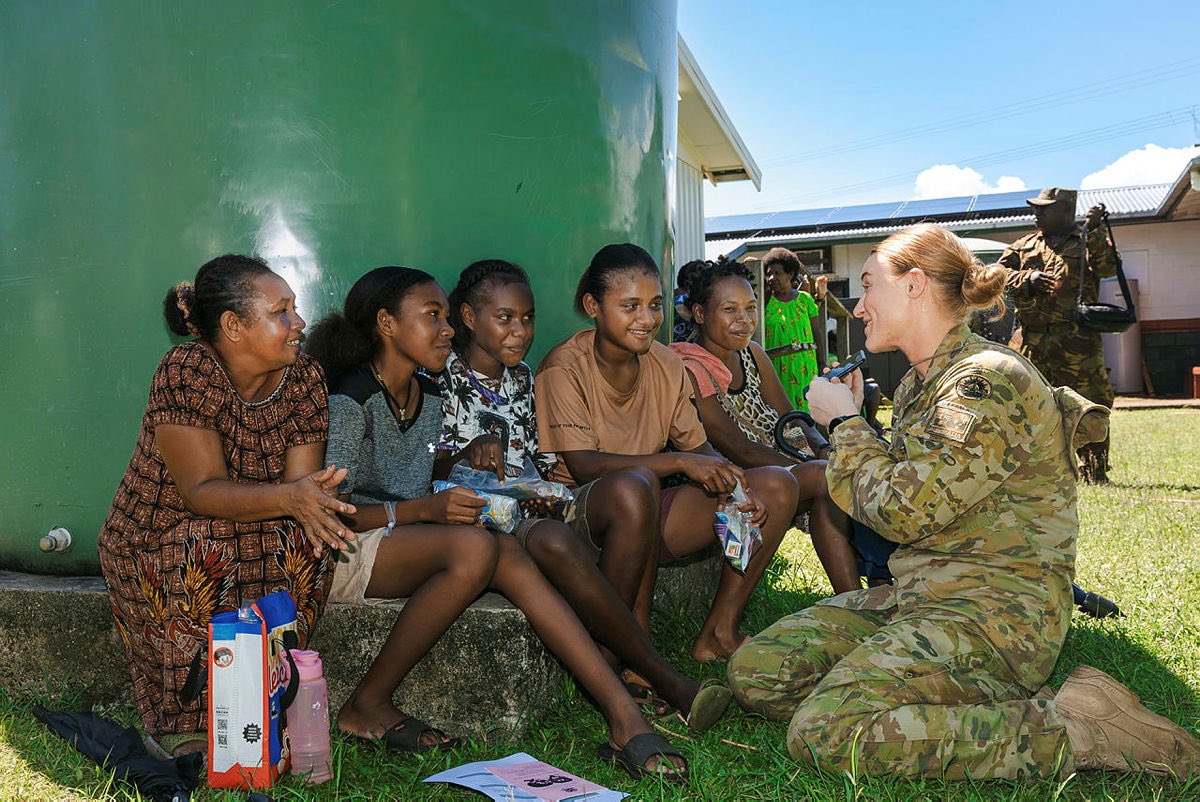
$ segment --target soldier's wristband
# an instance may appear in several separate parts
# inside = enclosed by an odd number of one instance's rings
[[[854,418],[861,417],[858,413],[855,414],[838,416],[832,419],[827,426],[828,431],[831,436],[836,428],[841,424],[846,421]]]

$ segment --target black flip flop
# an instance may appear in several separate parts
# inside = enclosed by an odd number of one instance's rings
[[[406,716],[386,730],[380,738],[368,738],[347,733],[342,734],[353,742],[390,752],[422,753],[434,750],[448,750],[462,745],[462,738],[446,738],[446,733],[413,716]],[[422,737],[427,733],[432,733],[440,740],[434,743],[422,743]]]
[[[667,782],[685,784],[690,781],[690,773],[683,755],[663,737],[655,733],[645,732],[631,737],[620,750],[607,743],[602,743],[597,746],[597,758],[620,767],[634,780],[639,780],[645,777],[655,777]],[[685,766],[681,770],[659,771],[646,768],[646,764],[656,755],[663,758],[659,763],[660,768],[674,769],[674,763],[668,758],[675,757],[684,758]]]

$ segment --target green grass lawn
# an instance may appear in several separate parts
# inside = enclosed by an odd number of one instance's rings
[[[1056,687],[1071,668],[1085,662],[1113,674],[1137,692],[1149,707],[1200,733],[1200,446],[1200,409],[1115,412],[1113,417],[1113,484],[1102,488],[1081,487],[1078,583],[1118,602],[1128,617],[1098,622],[1078,614],[1051,684]],[[338,740],[334,744],[335,779],[313,789],[291,778],[271,791],[275,800],[482,799],[452,787],[419,785],[420,779],[461,762],[498,757],[520,750],[641,799],[684,800],[926,800],[1171,799],[1200,798],[1200,779],[1186,783],[1144,775],[1089,773],[1062,782],[1025,785],[997,781],[961,783],[853,777],[799,767],[787,754],[783,743],[786,726],[732,711],[715,730],[698,739],[684,738],[682,725],[661,721],[690,760],[694,780],[689,788],[662,787],[649,780],[636,784],[593,758],[594,745],[605,737],[602,718],[571,684],[564,701],[520,743],[474,743],[454,753],[391,758]],[[0,688],[0,800],[138,799],[43,728],[27,711],[34,700],[13,697]],[[804,534],[793,530],[747,611],[745,629],[751,633],[831,592]],[[656,623],[656,639],[669,658],[695,676],[721,676],[721,667],[696,665],[686,655],[699,621],[663,618]],[[203,800],[244,800],[245,795],[204,790],[194,797]],[[38,700],[49,707],[72,707],[68,696]],[[133,724],[131,707],[102,711]]]

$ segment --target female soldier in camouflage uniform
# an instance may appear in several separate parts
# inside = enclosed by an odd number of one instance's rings
[[[788,748],[793,758],[851,769],[949,778],[1036,778],[1088,768],[1128,769],[1130,762],[1150,771],[1192,773],[1200,762],[1200,744],[1177,726],[1143,708],[1135,696],[1106,674],[1084,666],[1075,669],[1056,697],[1043,685],[1056,663],[1069,623],[1077,529],[1074,447],[1105,437],[1108,412],[1066,388],[1051,388],[1024,357],[970,333],[964,321],[972,309],[994,306],[1003,288],[1003,270],[974,263],[971,253],[953,234],[937,226],[921,224],[883,241],[863,267],[863,296],[854,312],[865,324],[869,351],[902,350],[913,366],[896,392],[892,443],[884,443],[857,413],[862,403],[862,376],[853,372],[843,382],[816,380],[808,393],[813,416],[831,431],[832,454],[827,472],[832,497],[845,511],[900,545],[890,562],[896,585],[845,593],[777,622],[733,654],[727,673],[741,704],[772,719],[789,719]]]

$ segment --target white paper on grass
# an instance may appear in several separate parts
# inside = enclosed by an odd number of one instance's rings
[[[538,802],[538,798],[506,782],[488,770],[488,766],[498,766],[537,761],[527,753],[519,752],[497,760],[473,762],[449,769],[426,778],[423,782],[446,782],[466,787],[484,794],[496,802]],[[618,802],[629,795],[618,791],[600,787],[595,791],[578,798],[587,802]]]

